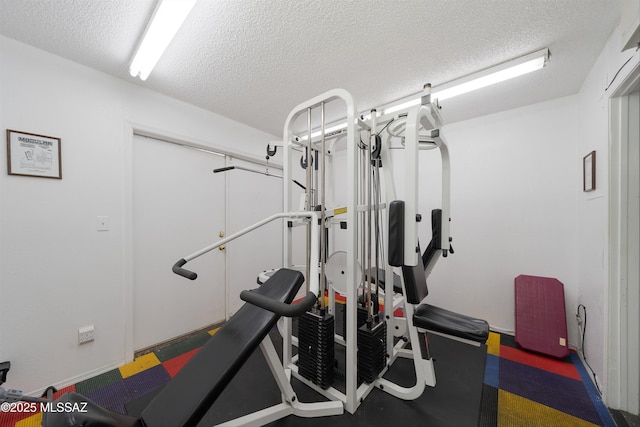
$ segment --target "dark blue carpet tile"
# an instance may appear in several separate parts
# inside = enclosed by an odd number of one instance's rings
[[[118,413],[126,414],[125,403],[129,402],[132,398],[129,394],[127,389],[123,381],[118,381],[92,391],[86,394],[86,397],[95,403],[105,408]]]
[[[500,357],[491,354],[487,354],[484,379],[484,384],[492,387],[497,389],[499,385],[500,359]]]
[[[171,378],[165,368],[161,365],[157,365],[148,369],[124,379],[123,382],[130,398],[130,400],[140,397],[154,390],[158,387],[167,383]]]
[[[571,352],[570,356],[573,363],[576,367],[581,377],[588,394],[593,402],[602,422],[602,425],[606,427],[616,427],[616,423],[611,414],[602,400],[600,393],[597,390],[578,355],[577,353]]]
[[[600,418],[582,382],[502,358],[500,362],[500,375],[499,388],[509,392],[596,424],[600,424]]]

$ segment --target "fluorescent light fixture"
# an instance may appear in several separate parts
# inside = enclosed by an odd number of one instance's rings
[[[472,74],[468,76],[434,88],[431,95],[432,99],[444,100],[514,78],[543,68],[548,61],[549,52],[546,48],[539,51]],[[382,112],[385,114],[392,113],[413,106],[420,104],[421,100],[419,96],[418,98],[403,103],[386,109]]]
[[[132,77],[139,76],[142,81],[146,80],[152,70],[184,21],[191,11],[197,0],[159,0],[158,4],[150,22],[147,27],[143,38],[137,50],[129,70]]]
[[[325,135],[330,134],[333,132],[339,131],[346,128],[347,127],[347,123],[345,122],[325,129]],[[321,135],[322,131],[315,131],[317,132],[312,132],[311,137],[312,139],[317,137]],[[300,140],[307,140],[309,137],[308,133],[305,134],[299,137]]]
[[[549,60],[549,50],[546,48],[541,50],[478,72],[472,74],[439,86],[432,90],[431,99],[444,100],[511,79],[543,68]],[[415,95],[416,98],[382,110],[382,114],[388,114],[421,104],[422,93]],[[325,130],[325,134],[329,134],[347,127],[347,123],[341,123]],[[311,134],[312,139],[321,135],[321,131],[316,131]],[[300,136],[300,140],[308,140],[308,133]],[[363,119],[368,120],[371,115],[366,115]]]

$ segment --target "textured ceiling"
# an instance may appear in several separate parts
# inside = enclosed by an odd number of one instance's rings
[[[437,85],[546,47],[551,51],[551,62],[542,71],[467,95],[442,102],[444,122],[457,121],[576,93],[618,21],[620,12],[618,0],[206,0],[200,0],[146,82],[130,78],[128,64],[155,6],[155,0],[0,0],[0,34],[179,99],[276,135],[281,135],[284,122],[291,109],[301,102],[332,88],[341,87],[353,93],[361,112],[419,92],[425,82]]]

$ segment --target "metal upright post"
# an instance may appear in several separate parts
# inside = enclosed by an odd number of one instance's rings
[[[345,392],[346,396],[345,409],[353,415],[358,405],[357,390],[358,386],[357,379],[357,290],[360,283],[356,283],[358,276],[356,272],[357,265],[358,237],[357,211],[358,207],[357,174],[358,161],[357,157],[358,143],[356,139],[355,118],[355,112],[353,99],[344,97],[347,104],[347,222],[347,251],[348,255],[347,272],[347,292],[346,317],[347,321],[346,336],[346,388]]]

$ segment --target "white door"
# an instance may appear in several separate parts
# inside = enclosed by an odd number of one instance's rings
[[[191,148],[136,135],[133,141],[133,186],[134,292],[134,350],[140,350],[225,319],[225,256],[223,251],[216,250],[188,263],[185,268],[196,272],[199,276],[194,282],[173,274],[171,268],[176,261],[218,240],[218,233],[225,228],[225,187],[214,178],[213,169],[224,166],[224,157]]]
[[[243,304],[239,297],[241,290],[257,288],[257,275],[262,271],[282,267],[282,232],[283,220],[277,220],[231,242],[226,246],[228,275],[228,317],[236,312]],[[275,213],[282,212],[282,179],[241,170],[233,170],[225,173],[229,185],[227,234],[234,233]],[[265,167],[235,159],[232,164],[258,170],[265,171]],[[280,170],[270,170],[275,174],[281,174]]]

